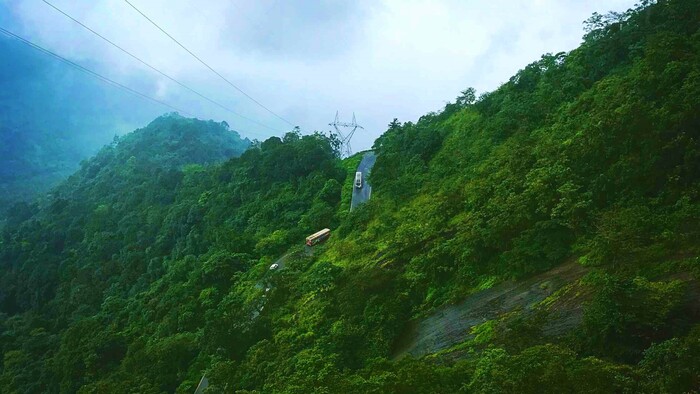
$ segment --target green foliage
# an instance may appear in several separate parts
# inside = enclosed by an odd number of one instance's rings
[[[637,378],[630,368],[621,367],[593,358],[577,359],[575,352],[552,345],[532,347],[516,355],[508,355],[504,350],[497,348],[486,351],[478,361],[471,382],[463,387],[464,392],[491,393],[550,393],[633,392],[635,387],[631,382]]]
[[[585,312],[581,347],[583,352],[601,355],[609,355],[625,361],[637,361],[641,356],[639,351],[673,333],[672,328],[668,326],[669,318],[678,311],[685,294],[685,289],[680,281],[652,282],[640,277],[628,280],[606,274],[590,276],[595,293],[593,300],[588,304]]]
[[[580,256],[583,264],[632,271],[673,255],[673,249],[695,254],[700,230],[698,216],[698,103],[696,91],[699,53],[697,20],[680,16],[697,14],[697,9],[683,1],[665,1],[658,4],[647,4],[620,15],[597,16],[591,20],[583,46],[567,54],[546,55],[517,73],[508,83],[472,102],[466,93],[439,113],[428,114],[414,124],[394,121],[374,145],[379,157],[372,173],[375,200],[352,222],[353,232],[338,247],[337,255],[346,263],[372,264],[376,261],[402,268],[418,311],[460,298],[488,278],[519,278],[554,266],[573,256]],[[372,251],[356,257],[351,245],[363,245]]]
[[[214,164],[238,153],[237,136],[221,124],[167,116],[104,149],[43,201],[15,206],[2,232],[0,252],[0,385],[7,392],[23,386],[28,392],[191,392],[203,373],[211,379],[213,391],[316,393],[445,392],[669,392],[697,390],[697,259],[700,234],[700,46],[699,3],[670,0],[644,4],[623,14],[595,15],[588,21],[583,45],[569,53],[548,54],[523,69],[497,90],[480,96],[470,88],[439,112],[427,114],[414,123],[394,120],[373,147],[378,157],[369,179],[374,189],[371,201],[348,213],[353,176],[360,156],[339,160],[336,140],[318,133],[302,136],[296,131],[255,144],[238,157]],[[432,357],[391,359],[415,321],[448,303],[549,269],[567,260],[578,261],[595,272],[543,306],[568,308],[567,332],[554,338],[543,332],[548,314],[530,304],[518,310],[499,304],[508,314],[471,326],[473,339]],[[305,236],[326,226],[332,229],[332,238],[309,253],[302,245]],[[282,268],[268,269],[277,260]]]
[[[256,270],[251,270],[260,256],[281,253],[309,232],[331,225],[340,199],[340,183],[345,177],[330,141],[321,135],[303,136],[289,134],[282,140],[269,140],[220,166],[201,166],[236,153],[235,136],[217,124],[167,116],[104,149],[71,178],[55,190],[53,200],[39,206],[20,205],[9,219],[3,236],[1,309],[24,322],[33,312],[62,317],[41,330],[50,330],[49,350],[32,358],[24,328],[11,331],[9,326],[3,328],[2,354],[7,353],[6,386],[26,375],[12,367],[31,360],[22,367],[46,377],[38,383],[52,383],[62,391],[98,391],[119,381],[122,388],[130,382],[145,391],[173,391],[191,378],[189,368],[197,362],[200,352],[242,357],[249,346],[269,335],[267,316],[251,320],[251,314],[260,309]]]
[[[697,361],[700,357],[700,327],[696,326],[686,338],[674,338],[654,345],[645,351],[644,358],[640,363],[641,372],[644,376],[650,391],[659,392],[691,392],[700,388],[700,368]]]

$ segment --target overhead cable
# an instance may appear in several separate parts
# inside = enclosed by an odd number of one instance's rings
[[[202,94],[197,91],[165,73],[125,49],[84,24],[46,0],[41,0],[45,3],[63,15],[100,38],[121,51],[162,76],[211,103],[241,118],[265,128],[281,133],[282,131],[266,125],[239,113],[208,97]]]
[[[102,81],[125,90],[133,94],[156,103],[160,104],[178,112],[191,116],[195,116],[188,112],[173,106],[165,102],[133,89],[129,87],[82,66],[34,43],[1,27],[0,26],[0,31],[8,36],[12,37],[29,46],[43,53],[58,59],[65,63]]]
[[[123,0],[129,5],[164,34],[206,67],[229,85],[268,112],[289,125],[295,128],[294,124],[276,113],[255,99],[247,93],[227,79],[194,53],[176,39],[140,10],[128,0]]]

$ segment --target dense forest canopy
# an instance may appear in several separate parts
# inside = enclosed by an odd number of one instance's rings
[[[370,201],[348,213],[349,197],[359,156],[340,160],[337,138],[293,132],[258,143],[222,164],[209,164],[232,153],[207,151],[222,142],[208,137],[224,125],[168,116],[106,147],[38,204],[17,204],[3,229],[0,250],[0,385],[4,392],[192,392],[203,374],[210,380],[209,392],[367,393],[546,392],[690,392],[700,389],[700,86],[700,2],[667,0],[644,3],[623,14],[592,15],[582,45],[569,53],[547,54],[523,69],[495,91],[479,95],[469,88],[451,104],[414,122],[393,121],[373,147],[378,159],[368,179],[374,190]],[[421,328],[426,320],[449,324],[449,310],[520,285],[526,289],[474,322],[462,336],[434,351],[409,351]],[[332,228],[332,239],[310,252],[302,247],[305,235],[325,227]],[[283,269],[269,270],[275,260],[283,263]],[[522,301],[532,294],[544,294],[535,301]]]

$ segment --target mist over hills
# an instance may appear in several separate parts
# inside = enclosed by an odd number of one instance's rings
[[[0,116],[0,205],[5,206],[13,201],[22,200],[28,201],[40,192],[46,191],[76,170],[80,162],[94,154],[104,145],[110,143],[114,136],[129,132],[151,120],[163,112],[163,108],[104,84],[79,71],[5,36],[0,36]]]

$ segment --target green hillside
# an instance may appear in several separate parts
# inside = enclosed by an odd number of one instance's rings
[[[340,161],[337,140],[318,133],[304,136],[294,132],[259,143],[223,164],[205,165],[236,154],[207,151],[222,144],[205,136],[223,125],[167,116],[104,149],[43,200],[11,210],[0,243],[0,386],[3,392],[159,393],[192,392],[203,374],[211,381],[208,392],[309,393],[693,392],[700,390],[700,22],[700,2],[671,0],[644,4],[624,14],[593,15],[587,22],[583,45],[569,53],[548,54],[523,69],[495,91],[478,96],[470,88],[439,112],[427,114],[415,123],[392,122],[373,148],[378,157],[369,179],[373,189],[371,201],[348,214],[350,189],[358,156]],[[309,253],[302,245],[305,236],[326,226],[332,229],[332,238]],[[267,268],[281,257],[282,269]]]

